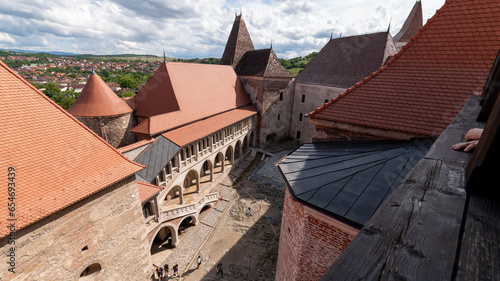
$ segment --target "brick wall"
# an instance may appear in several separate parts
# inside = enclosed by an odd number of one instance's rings
[[[301,204],[294,200],[287,189],[285,195],[278,259],[276,274],[276,280],[284,280],[288,281],[295,280],[319,280],[335,260],[352,240],[359,230],[357,230],[321,213]]]

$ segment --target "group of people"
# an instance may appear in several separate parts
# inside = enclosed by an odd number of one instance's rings
[[[155,274],[155,278],[160,280],[165,277],[168,277],[169,271],[169,266],[170,265],[166,264],[162,267],[156,267]],[[180,277],[178,270],[178,264],[177,264],[173,266],[173,273],[172,277]]]
[[[219,275],[220,274],[223,279],[224,277],[222,266],[222,263],[218,263],[217,266],[217,275]],[[199,269],[202,261],[201,256],[198,256],[196,260],[197,262],[197,269]]]

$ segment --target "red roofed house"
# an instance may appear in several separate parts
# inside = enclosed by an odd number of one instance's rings
[[[102,280],[121,280],[126,275],[128,280],[145,280],[151,276],[152,270],[150,254],[146,247],[146,228],[139,209],[141,204],[134,174],[144,167],[126,158],[93,132],[6,66],[0,61],[0,104],[3,112],[0,121],[0,149],[2,156],[1,168],[5,173],[1,181],[6,193],[0,197],[0,204],[5,208],[0,214],[0,244],[2,255],[7,258],[0,263],[0,280],[77,280],[87,278]]]
[[[392,265],[392,257],[384,257],[381,267],[380,260],[372,255],[361,259],[377,259],[370,264],[363,262],[361,267],[369,266],[362,275],[343,264],[333,268],[325,278],[324,274],[361,228],[368,226],[363,237],[389,237],[376,226],[370,225],[370,218],[382,204],[391,209],[399,206],[397,199],[389,205],[383,202],[394,191],[403,194],[398,187],[410,170],[425,153],[428,145],[442,133],[470,100],[472,93],[483,89],[500,47],[500,19],[497,14],[500,9],[500,1],[486,1],[448,0],[415,36],[386,65],[309,114],[315,130],[312,144],[304,144],[281,161],[278,166],[287,187],[283,212],[276,280],[319,280],[332,280],[336,269],[343,267],[342,280],[374,279],[400,274],[396,269],[403,263],[410,271],[406,270],[406,275],[416,274],[413,269],[429,258],[420,250],[421,244],[427,244],[426,235],[418,235],[419,240],[426,241],[411,249],[418,249],[419,257],[408,264],[405,254],[400,255],[399,264]],[[457,158],[450,145],[443,149],[449,153],[431,149],[429,153],[446,155],[450,158]],[[398,245],[391,244],[388,253],[410,240],[390,237],[402,243]],[[451,175],[437,175],[441,183],[446,176],[455,179],[460,178],[459,173],[454,171]],[[444,224],[456,224],[457,217],[451,215],[448,221],[434,220]],[[427,184],[428,176],[417,175],[433,190],[436,183]],[[437,164],[442,166],[435,170],[452,171],[445,164]],[[425,193],[425,187],[415,186],[418,194]],[[415,227],[404,222],[405,231]],[[454,131],[456,135],[464,133],[462,128]],[[455,249],[446,255],[456,257]],[[359,254],[365,251],[365,247],[357,249]],[[432,213],[435,209],[431,206],[426,212]],[[360,262],[351,256],[351,263]],[[344,272],[350,272],[350,277],[346,279]],[[418,216],[415,220],[419,224],[423,223]],[[397,224],[392,217],[386,220]],[[431,232],[427,237],[440,235]],[[414,279],[428,278],[413,275]],[[426,213],[419,208],[414,212]],[[382,264],[390,259],[391,265]],[[454,126],[462,122],[459,117]],[[413,150],[413,155],[403,156]],[[452,189],[439,187],[447,192]],[[381,257],[378,250],[374,255]],[[428,197],[440,198],[433,194]],[[433,268],[426,270],[432,274]]]
[[[97,134],[111,144],[114,148],[125,146],[136,141],[136,136],[129,131],[134,127],[135,123],[132,113],[133,111],[126,102],[119,98],[99,76],[93,72],[90,76],[78,99],[66,110]]]
[[[170,247],[175,247],[179,241],[178,228],[196,225],[201,211],[215,203],[220,196],[213,190],[218,179],[229,172],[231,166],[242,157],[255,142],[257,130],[257,117],[258,111],[252,104],[235,72],[231,66],[164,62],[134,98],[126,102],[135,103],[136,117],[140,123],[130,131],[135,132],[141,141],[121,149],[122,153],[147,167],[136,174],[138,180],[148,184],[152,184],[163,188],[152,196],[148,202],[143,202],[143,209],[153,262],[162,263],[164,251]]]

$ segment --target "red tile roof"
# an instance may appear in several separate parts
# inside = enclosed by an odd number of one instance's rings
[[[201,64],[179,63],[163,63],[153,76],[136,96],[137,116],[150,117],[135,127],[130,131],[150,135],[154,135],[160,133],[240,107],[252,104],[235,72],[231,66]]]
[[[312,118],[387,130],[403,132],[425,136],[437,137],[459,112],[474,90],[481,90],[487,78],[500,46],[500,1],[485,1],[449,0],[444,5],[394,58],[378,70],[324,105],[309,114]]]
[[[15,167],[15,216],[17,229],[23,228],[132,175],[145,167],[129,160],[85,126],[6,66],[0,61],[0,105],[1,109],[0,128],[0,149],[2,156],[1,168],[5,173],[1,180],[3,186],[7,187],[7,167]],[[3,210],[0,214],[0,238],[8,235],[7,223],[10,215]],[[0,196],[0,205],[7,206],[8,196]]]
[[[138,191],[139,189],[139,195],[141,202],[142,203],[143,203],[155,195],[163,189],[161,187],[144,182],[140,181],[137,181]]]
[[[207,119],[202,120],[195,123],[184,126],[178,129],[173,130],[161,135],[163,136],[181,147],[187,144],[202,138],[242,120],[258,113],[258,111],[254,106],[250,105],[248,106],[232,110]]]
[[[123,147],[117,148],[118,151],[122,153],[124,153],[132,150],[154,142],[154,139],[146,139],[139,141]]]
[[[131,112],[133,111],[127,104],[114,93],[98,75],[92,73],[81,93],[75,103],[66,110],[74,116],[92,117],[111,116],[120,115]]]

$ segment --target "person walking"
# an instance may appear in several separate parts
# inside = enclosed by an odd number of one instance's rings
[[[166,264],[164,266],[164,273],[166,277],[168,277],[169,271],[169,266],[170,265]]]
[[[178,264],[175,264],[173,267],[173,272],[175,276],[179,276],[178,271]]]
[[[222,263],[218,263],[217,266],[217,275],[221,274],[221,277],[224,278],[223,274]]]
[[[201,264],[201,258],[199,255],[197,258],[197,268],[198,270]]]

